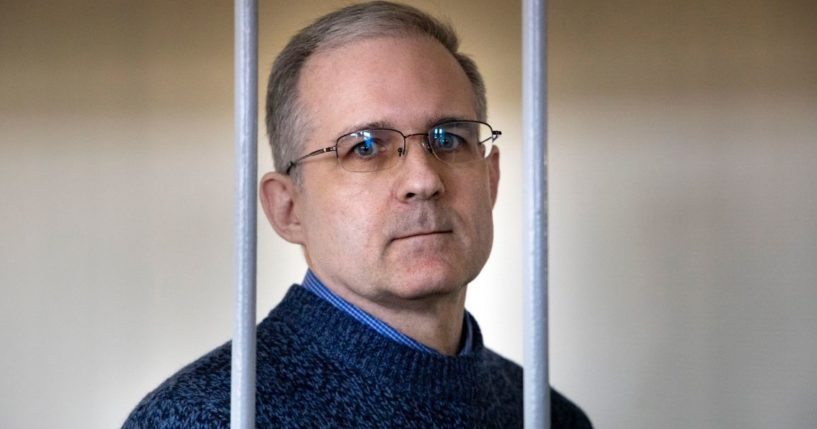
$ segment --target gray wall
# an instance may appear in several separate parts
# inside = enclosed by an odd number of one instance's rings
[[[551,250],[552,382],[586,409],[599,428],[814,428],[817,422],[817,100],[817,3],[806,1],[554,1],[550,1]],[[0,2],[0,286],[0,334],[5,350],[0,356],[0,427],[115,428],[140,398],[177,368],[230,338],[232,258],[232,4],[224,1],[37,1]],[[468,306],[480,322],[489,345],[514,360],[521,361],[521,204],[519,2],[417,0],[411,3],[452,18],[488,80],[490,121],[502,131],[502,178],[496,211],[497,235],[491,260],[469,291]],[[279,240],[263,222],[260,226],[259,318],[304,274],[299,251]],[[261,76],[288,36],[319,13],[346,1],[261,2]],[[269,170],[268,149],[261,147],[260,171]]]

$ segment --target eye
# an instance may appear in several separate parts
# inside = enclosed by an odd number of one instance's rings
[[[402,135],[394,130],[384,129],[366,129],[343,136],[337,142],[337,153],[340,164],[345,170],[355,172],[371,172],[385,169],[394,165],[397,159],[396,150],[402,142]]]
[[[446,152],[450,152],[460,150],[467,143],[466,139],[456,134],[441,128],[434,128],[431,133],[431,142],[435,150],[435,151]]]
[[[374,133],[367,132],[363,132],[354,136],[354,140],[347,142],[351,145],[348,150],[344,154],[344,158],[360,160],[367,160],[375,158],[383,154],[386,150],[384,142]]]
[[[370,157],[374,156],[378,151],[377,146],[373,140],[374,139],[367,139],[357,144],[352,148],[352,152],[356,155],[363,158]]]

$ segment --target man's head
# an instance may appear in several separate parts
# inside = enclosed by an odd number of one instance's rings
[[[471,83],[474,106],[479,121],[486,121],[487,107],[484,83],[475,63],[467,56],[459,52],[459,40],[453,28],[412,7],[383,1],[352,5],[324,16],[302,30],[292,38],[273,63],[267,87],[265,120],[276,171],[285,172],[289,166],[303,151],[303,144],[311,128],[319,126],[302,107],[298,84],[305,64],[314,54],[347,44],[353,41],[380,37],[415,36],[425,36],[435,39],[457,60]],[[297,183],[301,177],[296,169],[292,174]]]
[[[310,268],[337,293],[354,303],[370,303],[393,308],[434,297],[449,296],[464,299],[464,288],[479,272],[490,254],[493,234],[492,213],[499,177],[498,152],[495,148],[484,157],[460,164],[447,164],[431,152],[426,133],[433,127],[454,120],[468,121],[485,120],[484,87],[474,64],[456,51],[457,41],[451,30],[418,11],[408,7],[379,2],[353,6],[324,17],[297,35],[276,61],[271,72],[267,117],[278,173],[268,173],[262,181],[261,195],[266,213],[275,230],[288,241],[302,245]],[[388,169],[364,172],[348,171],[332,151],[301,160],[293,169],[300,177],[300,184],[283,171],[303,155],[335,145],[341,137],[360,130],[386,127],[410,135],[395,164]]]

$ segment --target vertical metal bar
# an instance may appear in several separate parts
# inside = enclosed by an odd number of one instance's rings
[[[231,388],[231,429],[249,429],[255,427],[255,380],[256,349],[255,338],[256,279],[257,141],[257,51],[257,0],[235,0],[235,123],[236,157],[236,208],[235,217],[236,225],[235,236],[236,268],[234,328],[232,347]]]
[[[524,0],[522,13],[523,31],[523,152],[525,179],[525,229],[529,234],[525,241],[525,288],[524,353],[524,407],[525,427],[529,429],[550,428],[550,396],[548,358],[548,240],[547,183],[547,71],[546,4],[545,0]]]

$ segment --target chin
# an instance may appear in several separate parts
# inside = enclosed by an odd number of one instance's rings
[[[457,293],[471,281],[473,277],[466,276],[459,272],[452,272],[450,269],[444,270],[416,267],[415,269],[405,272],[389,281],[389,289],[390,293],[400,299],[407,300],[419,300],[453,294]]]

